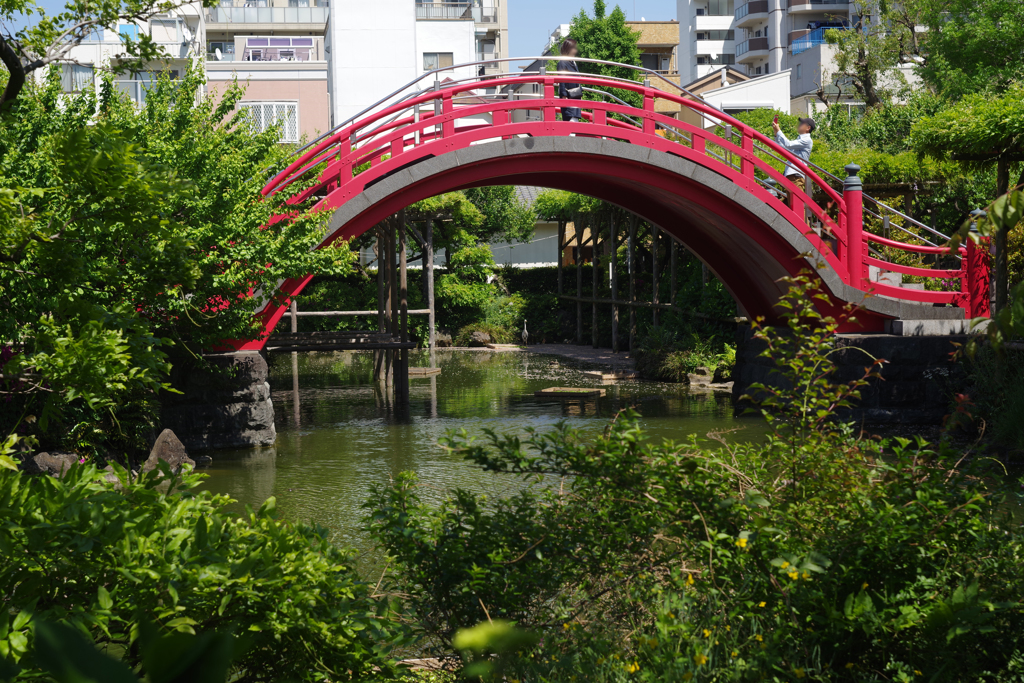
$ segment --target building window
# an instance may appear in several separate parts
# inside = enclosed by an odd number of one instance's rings
[[[438,69],[443,69],[450,68],[454,65],[453,54],[449,52],[441,53],[431,52],[433,53],[423,53],[423,71],[432,71]]]
[[[299,139],[298,116],[298,102],[239,102],[238,108],[246,113],[246,118],[254,131],[262,132],[276,126],[280,129],[280,141],[287,143],[297,143]]]
[[[181,43],[182,37],[179,31],[179,24],[176,18],[154,18],[150,20],[150,34],[154,41],[164,43]]]
[[[735,54],[721,54],[714,57],[710,55],[697,55],[697,65],[731,65],[735,63]]]
[[[795,66],[795,74],[797,78],[801,78],[802,76],[802,66],[803,65],[799,64]]]
[[[732,16],[734,13],[734,9],[733,0],[708,0],[707,9],[706,14],[712,16]]]
[[[94,68],[91,66],[85,66],[74,64],[62,64],[61,84],[63,92],[70,93],[79,92],[92,85],[93,81]]]
[[[134,41],[138,40],[138,26],[131,24],[123,24],[119,26],[118,31],[120,36],[125,39],[130,39]]]
[[[729,41],[734,40],[734,30],[707,30],[697,32],[697,40],[724,40]]]
[[[755,74],[759,75],[762,74],[762,68],[761,66],[757,66],[755,70]]]
[[[758,29],[755,33],[755,37],[761,37],[762,33],[760,29]]]

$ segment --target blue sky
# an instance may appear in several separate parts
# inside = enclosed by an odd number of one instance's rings
[[[545,43],[550,32],[561,23],[568,23],[584,6],[591,12],[593,0],[498,0],[508,2],[509,18],[509,56],[528,56],[537,54]],[[667,20],[676,18],[676,0],[625,0],[620,5],[629,20],[644,18],[648,20]],[[37,0],[38,5],[50,13],[57,11],[64,6],[64,0]],[[349,2],[362,0],[331,0],[335,2]],[[611,8],[615,3],[609,2]]]

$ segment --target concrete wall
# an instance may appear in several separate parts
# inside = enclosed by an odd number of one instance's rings
[[[332,5],[325,38],[329,61],[328,78],[331,97],[332,126],[339,124],[419,75],[422,58],[418,47],[414,4],[408,0],[375,0],[368,2],[339,2]]]
[[[476,46],[475,25],[473,21],[460,20],[444,21],[432,20],[430,21],[417,21],[415,27],[417,51],[416,60],[417,75],[424,73],[423,64],[423,54],[435,52],[452,52],[454,65],[476,61]],[[457,80],[474,76],[474,70],[471,66],[446,72],[440,79],[447,78]]]
[[[791,73],[787,70],[781,72],[748,80],[704,93],[703,98],[707,103],[727,111],[739,109],[774,108],[786,113],[790,113],[789,79]]]
[[[239,82],[246,86],[246,92],[241,101],[298,102],[298,133],[310,140],[329,129],[329,101],[327,82],[326,64],[322,62],[284,63],[290,68],[278,68],[280,63],[219,62],[207,65],[208,95],[218,100],[236,73]]]
[[[498,265],[512,264],[520,266],[541,265],[554,265],[557,261],[557,245],[558,223],[538,222],[535,226],[534,238],[528,243],[499,243],[490,245],[495,261]]]

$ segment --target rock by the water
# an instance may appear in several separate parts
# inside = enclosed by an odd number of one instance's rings
[[[205,455],[196,456],[195,461],[197,466],[208,466],[212,465],[213,461],[212,457]]]
[[[470,338],[470,346],[475,347],[482,347],[493,342],[490,334],[484,331],[476,330],[471,333]]]
[[[711,384],[712,380],[707,368],[701,367],[696,369],[694,373],[688,373],[688,380],[690,385],[706,385]]]
[[[443,333],[435,333],[435,346],[438,348],[448,348],[453,346],[453,342],[452,338],[449,334]]]
[[[715,370],[712,382],[716,384],[730,382],[732,379],[732,366],[720,365]]]
[[[30,474],[47,474],[57,477],[62,477],[71,466],[79,462],[80,456],[74,453],[56,452],[52,453],[42,452],[23,460],[21,469]]]
[[[142,472],[149,472],[156,469],[160,460],[167,462],[173,472],[179,472],[184,464],[188,464],[194,468],[196,464],[188,455],[184,446],[171,429],[164,429],[158,437],[148,458],[143,465]]]

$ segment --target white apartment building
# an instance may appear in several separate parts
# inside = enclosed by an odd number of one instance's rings
[[[679,70],[683,81],[695,80],[728,64],[750,76],[771,74],[792,68],[796,56],[825,43],[824,32],[830,28],[850,28],[852,5],[845,0],[676,0],[680,26]]]
[[[81,43],[73,48],[68,56],[73,63],[63,63],[61,76],[63,91],[76,94],[89,86],[99,88],[101,69],[117,62],[118,57],[125,54],[124,39],[136,40],[143,35],[151,36],[168,55],[167,59],[152,64],[150,69],[134,74],[121,74],[116,77],[114,85],[137,103],[143,103],[150,83],[165,72],[175,79],[190,65],[198,61],[204,52],[203,36],[205,30],[203,13],[198,3],[178,8],[174,11],[152,17],[149,21],[126,22],[114,27],[94,31]],[[44,77],[44,71],[38,71],[38,77]]]
[[[417,0],[377,0],[373,2],[356,2],[352,0],[335,0],[326,29],[325,50],[328,55],[328,86],[330,94],[331,126],[337,126],[428,71],[473,62],[486,62],[481,66],[446,69],[440,80],[462,78],[507,70],[507,63],[488,61],[507,58],[507,0],[467,0],[428,2]]]

